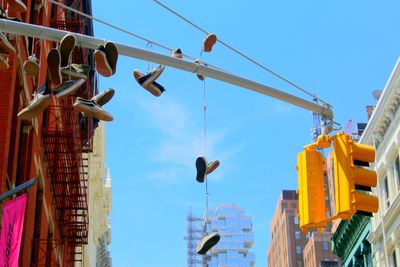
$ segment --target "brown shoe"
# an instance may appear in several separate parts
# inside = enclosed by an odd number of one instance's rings
[[[207,167],[207,171],[206,173],[207,175],[211,173],[216,169],[219,167],[220,163],[218,160],[214,160],[216,161],[213,161],[209,163],[208,163]]]
[[[39,70],[39,65],[38,60],[35,55],[32,55],[28,57],[28,58],[25,62],[24,61],[23,68],[25,72],[28,76],[35,76],[38,74]]]
[[[210,52],[217,41],[217,38],[215,34],[211,33],[209,33],[205,38],[203,42],[203,51],[206,52]]]
[[[107,53],[106,55],[105,47],[102,45],[101,45],[97,47],[94,54],[95,60],[96,69],[99,74],[105,77],[109,77],[113,74],[113,70],[111,67],[107,58]]]
[[[54,86],[59,86],[62,82],[62,78],[60,65],[61,61],[61,57],[58,49],[52,48],[49,52],[47,56],[47,64],[49,76],[51,81]]]
[[[71,53],[73,50],[75,46],[75,42],[76,43],[74,35],[70,34],[68,34],[64,36],[60,42],[59,49],[60,54],[61,58],[61,67],[64,67],[68,65],[69,60]]]

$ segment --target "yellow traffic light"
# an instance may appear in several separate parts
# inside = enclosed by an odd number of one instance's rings
[[[325,196],[324,185],[323,162],[322,154],[319,151],[311,150],[306,148],[306,149],[298,154],[297,162],[298,178],[299,211],[300,223],[300,228],[306,233],[309,228],[325,228],[327,223],[323,222],[326,218]]]
[[[375,171],[366,168],[370,162],[374,162],[375,158],[375,152],[373,147],[365,145],[354,143],[351,137],[343,133],[340,133],[332,137],[333,141],[334,165],[335,192],[336,202],[336,215],[344,219],[349,219],[355,213],[371,216],[373,212],[378,212],[378,198],[362,191],[370,191],[371,187],[375,187],[377,182],[377,176]]]

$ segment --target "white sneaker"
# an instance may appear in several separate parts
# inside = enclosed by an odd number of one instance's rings
[[[48,94],[43,94],[42,92],[38,93],[36,92],[33,99],[29,102],[28,106],[27,106],[18,113],[18,118],[28,120],[32,119],[45,110],[51,103],[51,96],[48,92]]]
[[[77,97],[73,105],[74,109],[79,112],[81,112],[87,116],[92,116],[100,120],[107,121],[111,121],[113,120],[113,116],[105,111],[98,105],[95,102],[91,100],[86,100],[80,97]]]

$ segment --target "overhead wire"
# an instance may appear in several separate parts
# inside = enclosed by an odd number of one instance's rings
[[[148,44],[152,44],[169,51],[171,53],[174,49],[168,47],[159,43],[139,35],[132,32],[124,29],[118,26],[116,26],[103,20],[97,18],[88,14],[82,12],[78,10],[61,3],[57,2],[54,0],[46,0],[53,4],[57,5],[68,10],[95,21],[127,34],[142,40],[146,42]],[[206,65],[213,68],[227,72],[227,71],[221,68],[207,63]],[[183,56],[192,60],[194,60],[198,59],[187,54],[182,53]]]
[[[317,97],[313,94],[309,92],[305,89],[296,84],[288,79],[277,73],[271,69],[259,63],[253,59],[223,41],[218,37],[217,40],[220,43],[224,46],[256,65],[261,68],[287,83],[298,89],[304,93],[316,99],[330,107],[331,107],[331,105],[325,101]],[[170,8],[158,0],[152,0],[169,11],[177,16],[197,29],[202,32],[206,34],[209,34],[209,32],[205,30],[180,14],[174,10]]]

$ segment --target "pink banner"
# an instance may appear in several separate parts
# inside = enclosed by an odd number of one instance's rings
[[[0,267],[18,267],[18,261],[20,250],[21,241],[24,221],[25,209],[26,205],[27,195],[23,194],[17,198],[8,202],[3,205],[3,213],[1,229],[0,242]]]

